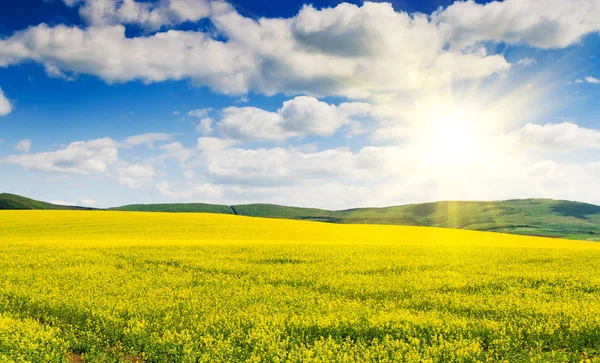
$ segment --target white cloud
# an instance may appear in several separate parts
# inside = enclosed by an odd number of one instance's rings
[[[320,101],[312,97],[301,96],[285,102],[278,112],[284,121],[282,127],[288,130],[298,132],[302,134],[309,134],[323,136],[329,136],[333,134],[343,125],[349,122],[349,119],[354,116],[363,116],[369,114],[371,105],[364,103],[343,103],[338,107]]]
[[[152,165],[145,165],[139,164],[129,165],[125,164],[117,168],[117,177],[120,184],[126,185],[131,188],[138,188],[151,183],[153,178],[156,174]]]
[[[479,164],[447,167],[432,167],[415,156],[415,149],[408,147],[367,147],[355,152],[342,148],[323,150],[284,148],[243,149],[234,147],[227,147],[205,150],[201,155],[202,160],[193,178],[181,181],[163,181],[155,185],[156,190],[166,199],[174,201],[196,200],[219,203],[265,202],[292,205],[333,208],[344,208],[360,206],[382,206],[430,200],[483,200],[536,197],[551,197],[592,202],[600,202],[599,198],[590,195],[588,191],[600,182],[600,162],[558,162],[541,158],[518,144],[507,144],[506,147],[516,148],[520,150],[498,150],[504,154],[516,153],[516,158],[504,155],[502,159],[493,162],[495,168],[489,168],[490,160],[482,160]]]
[[[529,123],[515,133],[522,145],[527,145],[543,149],[552,150],[596,149],[600,150],[600,131],[581,127],[573,123],[567,122],[556,124],[548,124],[542,125]]]
[[[247,78],[254,66],[254,61],[249,54],[235,45],[213,40],[206,34],[197,32],[171,31],[158,33],[147,37],[125,38],[125,27],[118,25],[98,28],[93,27],[86,30],[62,25],[52,27],[42,24],[17,33],[11,37],[0,41],[0,67],[30,59],[45,65],[53,65],[66,72],[93,74],[109,82],[124,82],[138,79],[148,82],[156,82],[191,78],[197,84],[209,86],[223,93],[244,93],[248,90]]]
[[[80,141],[71,143],[66,148],[56,151],[31,154],[11,155],[0,159],[0,163],[9,163],[18,164],[27,169],[32,169],[44,171],[51,171],[81,174],[97,174],[106,173],[109,166],[118,160],[118,143],[109,138],[104,138],[84,142]]]
[[[212,109],[213,108],[203,108],[201,109],[197,109],[191,110],[186,114],[191,117],[201,118],[205,118]]]
[[[537,63],[537,61],[536,60],[532,58],[527,57],[525,58],[519,59],[516,64],[523,67],[528,67],[533,65]]]
[[[204,151],[209,151],[220,150],[238,144],[236,140],[225,139],[221,139],[214,137],[201,137],[197,139],[197,149]]]
[[[96,200],[90,199],[83,199],[76,203],[71,201],[59,200],[51,200],[50,203],[52,204],[66,206],[77,206],[92,207],[96,207],[96,204],[97,206]]]
[[[205,136],[209,135],[213,130],[212,125],[214,121],[213,119],[209,117],[204,117],[206,118],[201,119],[199,123],[195,128],[196,132]]]
[[[29,152],[31,148],[31,140],[29,139],[23,139],[16,144],[15,149],[18,151],[25,152]]]
[[[236,139],[249,140],[283,140],[298,134],[284,129],[282,126],[283,121],[279,114],[254,107],[229,107],[221,110],[221,118],[218,125],[219,131],[225,136]]]
[[[219,186],[212,185],[208,183],[197,183],[187,182],[184,186],[180,183],[173,183],[166,181],[163,181],[156,183],[155,188],[160,195],[167,198],[173,198],[179,200],[185,200],[189,202],[189,198],[203,198],[203,200],[212,200],[221,197],[223,188]]]
[[[144,133],[146,134],[141,134],[133,136],[127,137],[124,141],[124,143],[130,145],[135,146],[139,145],[144,144],[150,148],[154,148],[154,143],[164,141],[169,141],[173,138],[171,134],[163,133]]]
[[[310,135],[331,136],[342,126],[351,122],[353,117],[365,116],[371,113],[371,104],[357,102],[343,103],[337,106],[320,101],[313,97],[299,96],[291,100],[285,101],[280,109],[276,113],[253,107],[229,107],[222,110],[218,129],[224,135],[231,138],[245,140],[263,140],[267,141],[282,140],[292,137]]]
[[[197,85],[205,85],[218,92],[226,94],[245,94],[251,91],[269,95],[277,93],[323,95],[340,95],[361,98],[382,92],[416,90],[446,85],[455,81],[489,76],[509,70],[510,65],[502,55],[488,55],[483,47],[457,50],[447,49],[445,28],[431,22],[426,15],[395,12],[390,4],[366,2],[362,7],[344,3],[332,8],[317,10],[309,6],[303,7],[295,18],[283,19],[262,18],[257,21],[242,16],[226,3],[214,2],[211,6],[211,20],[220,35],[228,40],[213,39],[212,33],[173,30],[130,38],[125,37],[125,26],[109,25],[84,29],[59,25],[52,27],[43,24],[26,29],[0,41],[0,66],[6,66],[28,60],[43,64],[50,74],[82,73],[95,75],[109,82],[124,82],[134,80],[149,82],[190,79]]]
[[[347,138],[351,138],[358,135],[366,134],[367,132],[366,128],[363,125],[363,124],[357,121],[350,121],[348,124],[348,131],[346,135]]]
[[[194,156],[196,155],[196,150],[192,149],[186,148],[179,142],[174,142],[167,144],[160,147],[161,151],[162,150],[166,152],[160,157],[161,160],[170,159],[174,159],[178,161],[182,167],[185,167],[186,162]]]
[[[0,116],[5,116],[12,112],[12,107],[11,103],[6,97],[3,92],[1,88],[0,89]],[[1,60],[0,62],[0,67],[1,65]]]
[[[445,9],[440,10],[433,15],[433,20],[446,32],[448,41],[456,48],[465,48],[484,41],[505,42],[509,44],[525,44],[544,49],[563,48],[579,42],[585,34],[600,32],[600,3],[596,0],[549,0],[545,1],[531,0],[515,0],[495,1],[480,5],[473,0],[455,2]]]
[[[400,172],[409,155],[399,147],[366,147],[355,153],[346,148],[338,148],[319,151],[278,147],[274,148],[244,149],[225,144],[223,140],[212,138],[200,138],[198,142],[203,152],[200,156],[200,164],[206,171],[206,176],[225,184],[273,185],[278,184],[294,184],[309,180],[324,180],[332,178],[340,178],[347,181],[354,180],[370,180],[395,174]]]
[[[87,207],[96,207],[97,205],[97,201],[93,199],[83,199],[79,201],[78,205],[84,206]]]
[[[406,140],[414,136],[415,131],[409,126],[401,124],[399,125],[393,124],[395,125],[387,125],[376,129],[374,133],[370,136],[371,141],[377,142],[386,141],[390,141]]]
[[[576,127],[572,129],[562,124],[525,126],[519,133],[526,137],[495,151],[503,155],[498,161],[487,158],[476,164],[433,167],[422,160],[420,151],[411,145],[379,147],[370,146],[354,151],[347,148],[332,148],[320,150],[314,145],[306,145],[300,148],[284,147],[243,149],[233,140],[204,137],[198,138],[198,150],[189,149],[178,143],[163,145],[166,154],[190,153],[183,171],[184,180],[178,181],[163,180],[155,184],[155,190],[166,199],[176,201],[198,200],[220,203],[263,202],[332,208],[341,208],[372,205],[376,206],[442,199],[499,199],[525,197],[552,197],[595,201],[580,191],[591,188],[600,181],[600,163],[586,162],[558,162],[542,158],[527,146],[533,144],[544,145],[544,150],[563,150],[581,148],[598,148],[600,139],[597,131]],[[158,174],[150,159],[133,164],[117,161],[113,163],[115,167],[115,180],[132,188],[139,188],[151,184]],[[93,205],[80,201],[78,205]],[[488,168],[491,162],[495,168]],[[569,135],[561,138],[556,135]]]
[[[600,80],[594,77],[590,76],[586,77],[585,76],[585,81],[592,84],[600,84]]]
[[[115,1],[117,0],[62,0],[69,6],[81,5],[79,12],[86,22],[94,26],[99,26],[119,24],[137,24],[147,29],[152,30],[158,29],[162,26],[170,26],[189,21],[195,22],[210,15],[210,5],[207,1],[201,0],[166,0],[154,3],[129,0]]]
[[[185,170],[184,173],[184,177],[189,180],[194,179],[196,175],[194,171],[192,170]]]
[[[77,204],[75,203],[63,200],[51,200],[50,203],[52,204],[64,206],[74,206]]]
[[[412,15],[402,12],[395,12],[390,4],[365,2],[361,7],[345,3],[332,8],[317,10],[310,6],[304,6],[295,18],[287,19],[261,19],[256,23],[233,12],[224,12],[211,18],[218,28],[236,42],[260,53],[261,58],[256,88],[259,92],[270,94],[281,92],[321,96],[334,94],[360,98],[379,92],[402,90],[414,90],[426,87],[436,87],[457,80],[483,77],[507,70],[510,66],[503,57],[496,55],[488,56],[482,48],[475,51],[452,51],[444,50],[444,34],[423,15]]]
[[[578,78],[573,81],[566,82],[568,83],[566,84],[581,84],[585,83],[596,84],[600,84],[600,79],[590,76],[588,76],[581,79],[582,78]]]

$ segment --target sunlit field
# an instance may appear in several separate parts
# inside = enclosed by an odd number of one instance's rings
[[[201,214],[59,211],[0,211],[0,362],[298,362],[530,362],[600,362],[600,244],[433,228],[364,225],[346,225]]]

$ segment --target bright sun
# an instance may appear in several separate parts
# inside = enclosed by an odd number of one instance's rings
[[[427,128],[423,139],[425,151],[423,150],[430,163],[454,166],[470,164],[482,159],[484,148],[485,137],[476,123],[465,118],[451,116],[432,121]]]

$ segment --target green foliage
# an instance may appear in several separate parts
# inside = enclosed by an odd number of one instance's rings
[[[235,205],[231,207],[238,215],[259,217],[272,218],[278,218],[321,221],[336,222],[339,220],[337,213],[338,212],[312,208],[306,208],[292,207],[268,204],[249,204],[245,205]]]
[[[89,210],[93,208],[80,207],[74,206],[65,206],[52,204],[31,199],[17,195],[6,193],[0,193],[0,210]]]
[[[198,203],[176,203],[172,204],[138,204],[122,206],[121,207],[109,208],[109,210],[122,211],[158,212],[191,212],[206,213],[229,214],[233,214],[232,208],[226,205],[221,205]]]
[[[408,205],[383,208],[362,208],[338,211],[289,207],[263,204],[240,205],[231,207],[240,215],[275,218],[303,219],[352,224],[379,224],[439,227],[533,235],[591,240],[600,240],[600,206],[576,202],[545,199],[526,199],[488,202],[440,202]]]
[[[525,199],[521,200],[495,201],[491,202],[440,202],[410,205],[386,208],[358,209],[339,212],[344,215],[343,223],[354,223],[401,224],[441,227],[533,235],[592,239],[600,237],[600,206],[576,202],[545,199]]]

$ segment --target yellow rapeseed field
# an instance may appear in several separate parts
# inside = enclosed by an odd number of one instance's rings
[[[600,362],[600,244],[476,232],[414,227],[346,225],[201,214],[180,214],[86,211],[0,211],[0,362],[454,362]]]

